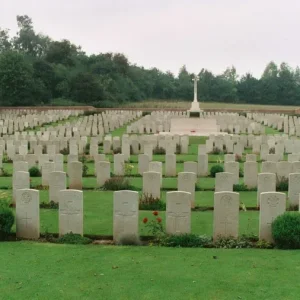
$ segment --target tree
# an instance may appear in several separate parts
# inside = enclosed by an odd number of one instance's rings
[[[6,29],[1,29],[1,26],[0,29],[0,54],[5,51],[10,50],[11,50],[12,46],[9,36],[9,31]]]
[[[24,56],[18,53],[12,51],[8,51],[1,54],[0,59],[0,100],[3,106],[4,105],[20,106],[27,105],[34,105],[36,100],[33,90],[35,83],[33,79],[33,70],[31,65],[25,60]]]

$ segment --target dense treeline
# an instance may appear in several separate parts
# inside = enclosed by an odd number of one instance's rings
[[[15,106],[64,103],[64,99],[79,104],[85,104],[99,106],[115,106],[119,103],[130,101],[141,101],[145,99],[176,99],[192,101],[193,97],[193,74],[189,73],[184,66],[179,70],[179,75],[175,76],[169,72],[165,73],[155,68],[147,69],[131,64],[123,54],[117,53],[103,53],[95,55],[86,55],[81,48],[67,40],[55,41],[49,37],[35,32],[32,21],[27,15],[17,16],[18,30],[16,36],[10,38],[8,30],[0,29],[0,105]],[[246,103],[300,105],[300,70],[298,66],[294,71],[285,62],[278,66],[273,62],[269,62],[261,78],[257,79],[250,74],[239,77],[234,67],[228,68],[222,75],[216,75],[203,68],[199,73],[198,91],[200,101],[212,101]]]

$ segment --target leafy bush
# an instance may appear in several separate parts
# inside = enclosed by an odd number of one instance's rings
[[[248,239],[242,236],[242,237],[237,238],[229,237],[221,237],[219,238],[213,243],[214,247],[219,248],[231,249],[238,248],[251,248],[253,247],[253,243]]]
[[[239,177],[244,177],[244,173],[242,169],[240,167],[239,169]]]
[[[59,207],[59,203],[53,202],[55,201],[52,201],[48,202],[41,202],[40,204],[40,208],[47,209],[58,209]]]
[[[79,234],[73,234],[72,232],[67,234],[66,234],[60,237],[56,240],[57,243],[64,244],[89,244],[93,241],[92,240],[86,237],[84,237]]]
[[[13,212],[9,207],[9,205],[7,201],[3,201],[3,199],[0,203],[0,240],[6,240],[11,231],[12,227],[14,223],[14,216]]]
[[[60,150],[60,154],[67,155],[69,155],[69,149],[67,148],[63,148],[65,149]]]
[[[255,247],[261,249],[270,249],[274,248],[274,244],[271,243],[264,240],[260,240],[256,242]]]
[[[1,169],[0,167],[0,176],[5,177],[9,177],[10,175],[7,170],[2,167]]]
[[[4,164],[5,163],[13,163],[13,160],[7,156],[4,156],[2,160]]]
[[[30,177],[41,177],[42,174],[41,173],[40,169],[37,167],[34,166],[30,168],[29,171]]]
[[[162,244],[163,246],[170,247],[182,247],[201,248],[206,246],[211,242],[211,238],[208,237],[204,235],[203,236],[192,234],[182,234],[180,235],[168,235],[163,239]]]
[[[223,172],[224,172],[224,167],[221,165],[215,165],[211,167],[210,172],[211,177],[214,177],[215,179],[216,173]]]
[[[244,184],[234,184],[233,187],[233,191],[238,192],[243,191],[247,191],[252,190],[254,189],[248,189],[248,187]]]
[[[139,203],[139,209],[142,210],[164,210],[166,209],[166,205],[164,202],[157,198],[151,197],[153,196],[146,194],[144,194],[140,196]]]
[[[153,154],[161,155],[166,154],[166,150],[164,148],[156,146],[153,150]]]
[[[220,149],[216,147],[213,147],[213,151],[212,149],[211,154],[218,155],[219,154],[223,154],[223,151]]]
[[[272,233],[275,243],[278,248],[285,249],[300,249],[300,216],[299,212],[286,212],[275,219],[272,224]]]
[[[104,185],[103,186],[103,190],[108,190],[115,191],[122,190],[126,190],[130,189],[130,183],[128,179],[122,176],[115,176],[105,181]]]
[[[276,190],[279,191],[288,191],[288,186],[289,182],[288,178],[282,177],[279,179],[277,176],[276,185]]]

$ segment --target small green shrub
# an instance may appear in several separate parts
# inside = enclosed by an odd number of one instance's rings
[[[65,155],[69,155],[69,149],[67,148],[63,148],[65,149],[60,150],[60,154]]]
[[[2,167],[1,169],[0,167],[0,176],[5,177],[9,177],[10,175],[7,170]]]
[[[272,233],[275,243],[278,248],[285,249],[300,249],[300,216],[299,212],[286,212],[275,219],[272,224]]]
[[[233,191],[237,192],[244,191],[248,191],[251,189],[247,189],[249,188],[244,184],[234,184],[233,187]],[[253,190],[252,188],[251,190]]]
[[[239,169],[239,175],[240,179],[242,177],[244,177],[244,173],[242,169],[240,167]]]
[[[211,154],[218,155],[219,154],[223,154],[223,151],[220,149],[216,147],[215,146],[211,152]]]
[[[223,172],[224,172],[224,167],[221,165],[215,165],[211,167],[210,172],[211,177],[214,177],[215,179],[216,173]]]
[[[183,234],[179,235],[167,235],[162,241],[162,245],[168,247],[184,247],[197,248],[201,248],[207,246],[210,242],[211,244],[211,238],[208,237],[204,235],[203,236],[192,234]]]
[[[128,179],[122,176],[115,176],[105,181],[105,182],[103,186],[103,190],[109,190],[113,191],[124,190],[129,190],[131,186],[130,187],[130,183]]]
[[[42,174],[41,173],[40,169],[37,167],[34,166],[30,168],[29,171],[30,177],[41,177]]]
[[[166,150],[164,148],[160,147],[159,148],[158,146],[153,149],[153,154],[160,155],[166,154]]]
[[[13,163],[13,160],[7,156],[3,157],[3,161],[2,159],[3,163]]]
[[[93,241],[92,240],[86,237],[84,237],[79,234],[73,234],[72,232],[67,234],[66,234],[60,237],[56,240],[57,243],[64,244],[80,244],[84,245],[89,244]]]
[[[157,210],[161,211],[166,209],[166,203],[165,203],[159,199],[153,197],[150,195],[144,194],[140,196],[139,203],[139,209],[142,210]]]
[[[237,238],[229,237],[221,237],[216,240],[213,244],[215,248],[233,249],[236,248],[251,248],[253,247],[253,243],[249,240],[246,238],[242,236],[242,237],[235,239]]]
[[[11,231],[12,227],[14,223],[14,215],[12,210],[9,206],[8,202],[3,200],[1,200],[0,205],[0,240],[6,240]]]
[[[288,186],[289,182],[288,178],[284,177],[281,177],[280,180],[277,176],[276,185],[276,190],[279,191],[288,191]]]
[[[270,249],[274,248],[274,244],[271,243],[264,240],[260,240],[256,242],[255,247],[261,249]]]
[[[59,207],[59,203],[53,202],[55,201],[52,201],[48,202],[41,202],[40,204],[40,208],[47,209],[58,209]]]

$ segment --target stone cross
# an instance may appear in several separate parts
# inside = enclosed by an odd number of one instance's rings
[[[199,79],[199,78],[196,74],[194,78],[195,79],[191,79],[194,81],[194,98],[193,102],[198,102],[197,97],[197,83]]]

